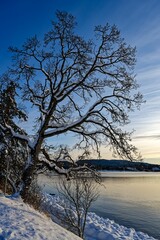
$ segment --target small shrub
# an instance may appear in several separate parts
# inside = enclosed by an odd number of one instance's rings
[[[63,215],[62,212],[59,216],[59,217],[66,227],[69,230],[73,232],[83,239],[84,235],[85,227],[86,224],[87,214],[93,202],[97,200],[98,196],[98,190],[97,186],[98,186],[94,179],[88,178],[80,174],[77,174],[72,180],[68,181],[67,182],[65,178],[61,178],[57,186],[57,189],[61,198],[63,199],[62,204],[62,206],[64,210]]]
[[[25,197],[25,202],[32,206],[33,208],[37,210],[41,210],[41,203],[42,195],[41,188],[38,186],[37,181],[38,180],[34,180],[28,191],[28,194],[26,198]]]

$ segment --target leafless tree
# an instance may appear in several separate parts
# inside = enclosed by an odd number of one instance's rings
[[[97,200],[98,196],[98,191],[97,184],[99,184],[93,180],[95,179],[88,178],[80,174],[79,174],[74,177],[74,178],[67,182],[65,178],[60,178],[60,180],[57,185],[57,187],[60,197],[65,201],[62,201],[62,207],[64,208],[64,212],[60,214],[59,213],[60,220],[64,223],[67,228],[68,229],[72,231],[82,238],[84,237],[84,233],[85,229],[87,214],[93,202]]]
[[[8,76],[21,86],[21,92],[19,89],[19,96],[26,104],[27,108],[32,107],[37,110],[33,120],[36,124],[34,136],[31,138],[25,134],[17,133],[15,129],[5,121],[5,117],[0,124],[1,131],[5,132],[9,131],[13,138],[24,140],[29,148],[29,156],[24,169],[22,180],[23,179],[22,194],[25,199],[25,194],[33,178],[34,174],[42,169],[53,169],[59,173],[69,176],[73,170],[77,170],[80,168],[75,166],[70,153],[67,147],[62,145],[54,147],[51,151],[47,144],[47,140],[62,134],[76,135],[74,149],[79,149],[83,158],[89,153],[91,146],[100,155],[99,148],[101,144],[112,146],[113,152],[123,157],[131,160],[138,158],[137,150],[130,142],[130,133],[122,130],[123,125],[129,123],[128,113],[138,107],[142,101],[142,95],[136,91],[138,86],[136,82],[134,73],[135,57],[135,48],[128,46],[125,42],[116,26],[105,25],[95,27],[93,40],[86,40],[73,31],[76,25],[75,18],[71,15],[65,12],[56,11],[57,21],[52,21],[52,29],[47,33],[42,41],[39,41],[36,36],[27,40],[24,44],[21,49],[11,47],[10,49],[13,55],[13,66],[9,69]],[[72,163],[69,169],[64,169],[63,162],[66,159]]]

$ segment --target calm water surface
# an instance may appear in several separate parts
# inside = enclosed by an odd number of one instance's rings
[[[93,211],[98,215],[102,217],[111,219],[118,223],[128,227],[134,228],[138,231],[142,231],[156,238],[156,239],[160,239],[160,173],[136,173],[114,172],[103,172],[102,174],[103,178],[102,182],[104,186],[99,186],[100,196],[91,209]],[[44,176],[43,179],[41,177],[41,186],[43,186],[43,190],[49,193],[56,193],[55,187],[56,181],[56,177],[52,178]]]

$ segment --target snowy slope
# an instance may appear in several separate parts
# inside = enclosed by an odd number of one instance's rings
[[[82,239],[80,238],[68,231],[58,225],[54,223],[50,219],[36,211],[32,208],[22,202],[22,200],[13,200],[0,196],[0,240],[56,240],[78,240]]]

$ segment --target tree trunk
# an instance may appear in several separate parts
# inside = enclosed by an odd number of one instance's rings
[[[40,136],[39,138],[36,145],[35,146],[31,151],[30,154],[30,164],[26,169],[23,174],[22,177],[23,186],[20,192],[21,196],[25,202],[26,200],[27,202],[28,193],[30,189],[32,183],[34,179],[34,176],[36,172],[36,167],[38,162],[38,158],[40,151],[43,139]]]
[[[22,182],[23,182],[22,188],[20,193],[22,198],[23,198],[24,201],[27,199],[28,193],[29,190],[32,182],[33,177],[34,167],[33,165],[30,165],[25,171],[23,174],[22,178]]]
[[[36,171],[36,166],[38,159],[37,154],[35,153],[30,155],[32,160],[29,166],[27,167],[22,176],[22,187],[20,193],[20,194],[24,201],[27,201],[28,193],[30,189],[32,183],[34,179],[35,169]]]

